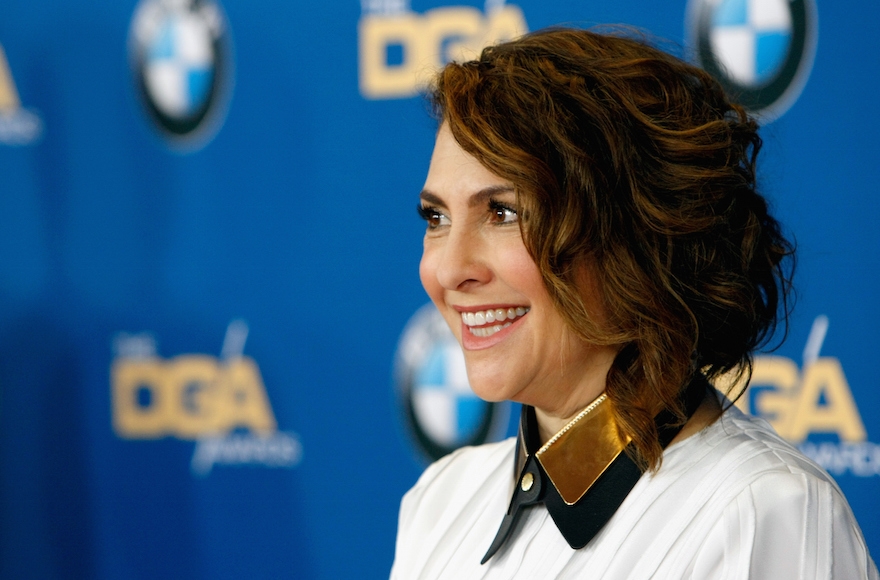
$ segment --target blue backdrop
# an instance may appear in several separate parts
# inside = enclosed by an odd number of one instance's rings
[[[417,275],[423,225],[413,211],[429,160],[435,126],[417,92],[423,67],[465,53],[491,40],[555,24],[630,23],[671,41],[672,49],[715,70],[765,115],[762,187],[798,244],[797,304],[789,336],[778,352],[760,357],[746,405],[829,469],[848,496],[875,558],[880,552],[880,399],[873,352],[879,325],[878,155],[878,5],[778,0],[619,2],[544,0],[491,1],[371,0],[336,2],[205,0],[86,1],[6,0],[0,6],[0,578],[383,578],[391,566],[399,500],[433,455],[458,445],[504,435],[516,410],[481,405],[467,394],[457,357],[429,311]]]

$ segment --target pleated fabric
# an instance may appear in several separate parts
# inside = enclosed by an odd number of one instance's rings
[[[552,578],[569,579],[717,579],[880,580],[854,516],[838,486],[826,472],[779,437],[767,423],[730,407],[720,419],[699,433],[666,448],[659,472],[644,475],[606,526],[586,547],[573,551],[562,537],[543,505],[528,507],[511,538],[486,565],[479,564],[500,525],[512,492],[515,440],[461,449],[431,465],[401,502],[395,559],[391,574],[392,580]]]

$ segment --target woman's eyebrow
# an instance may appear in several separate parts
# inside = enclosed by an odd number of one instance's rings
[[[468,207],[474,207],[484,205],[488,199],[495,195],[515,192],[514,186],[507,184],[501,184],[484,188],[472,194],[468,200]],[[429,190],[425,189],[420,192],[419,198],[424,201],[432,205],[445,208],[446,204],[440,197]]]
[[[422,190],[419,196],[420,200],[424,201],[432,205],[445,208],[446,206],[445,202],[438,196],[428,190]]]
[[[469,207],[482,206],[493,196],[503,193],[510,193],[515,192],[514,186],[509,184],[501,184],[488,187],[480,190],[475,193],[469,198],[468,203]]]

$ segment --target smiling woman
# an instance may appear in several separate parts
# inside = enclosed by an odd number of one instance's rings
[[[597,345],[580,338],[563,318],[545,287],[542,274],[523,241],[517,212],[518,200],[514,185],[489,171],[455,141],[447,124],[441,125],[419,209],[428,222],[420,271],[422,284],[463,347],[471,387],[478,396],[489,401],[514,400],[533,406],[542,418],[538,425],[550,437],[573,415],[603,393],[604,380],[616,352],[614,347]],[[597,313],[602,307],[595,299],[592,310]],[[502,313],[496,322],[495,311]]]
[[[482,399],[524,403],[518,438],[458,451],[430,466],[402,502],[393,578],[710,578],[877,578],[877,571],[842,493],[826,473],[779,438],[766,423],[741,415],[711,384],[727,372],[749,376],[752,351],[770,336],[785,309],[791,248],[755,186],[755,162],[761,143],[755,122],[705,73],[636,39],[558,28],[485,49],[478,60],[447,65],[438,75],[432,97],[441,123],[418,211],[427,222],[420,273],[423,285],[463,348],[470,384]]]

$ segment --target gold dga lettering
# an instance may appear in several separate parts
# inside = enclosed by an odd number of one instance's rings
[[[366,15],[361,18],[359,25],[360,88],[363,96],[374,99],[414,96],[417,92],[417,87],[414,81],[419,64],[425,60],[422,28],[420,19],[416,13],[404,13],[390,16],[376,15]],[[387,47],[397,44],[402,45],[403,57],[401,64],[387,65]]]
[[[800,391],[794,402],[791,421],[784,436],[794,443],[802,442],[812,432],[823,432],[836,433],[842,441],[859,442],[866,440],[866,432],[842,367],[837,358],[823,357],[818,359],[804,370]],[[824,395],[825,404],[819,404]]]
[[[482,48],[482,38],[484,29],[483,14],[475,8],[446,6],[429,10],[424,16],[425,34],[423,38],[424,48],[430,61],[425,62],[415,81],[421,87],[429,82],[432,75],[446,63],[454,60],[460,62],[476,58]]]
[[[202,435],[215,434],[219,432],[218,425],[222,416],[224,403],[221,399],[218,386],[219,370],[216,358],[205,355],[182,355],[172,359],[166,363],[166,379],[170,387],[174,413],[172,424],[173,434],[181,439],[195,439]]]
[[[373,99],[410,97],[417,94],[427,83],[435,72],[450,60],[460,61],[475,58],[486,45],[511,39],[526,33],[528,29],[522,10],[515,6],[506,6],[493,10],[486,16],[476,8],[464,6],[446,6],[428,10],[423,16],[412,12],[390,15],[364,14],[359,23],[359,62],[360,90],[364,97]],[[402,45],[403,55],[401,64],[389,65],[387,61],[388,46]]]
[[[264,385],[257,364],[250,357],[239,357],[228,364],[221,374],[219,385],[222,401],[223,416],[219,423],[225,432],[236,427],[245,427],[262,434],[269,434],[277,430],[276,421],[266,394]]]
[[[836,433],[842,442],[864,442],[868,436],[841,364],[837,358],[823,357],[810,364],[801,373],[793,360],[779,356],[760,356],[755,358],[752,376],[748,389],[736,403],[743,412],[751,412],[767,420],[781,436],[795,444],[803,442],[811,432]],[[754,409],[749,409],[749,390],[755,386],[767,386],[771,389],[762,389],[754,396]],[[717,387],[723,391],[733,384],[733,376],[726,376],[717,381]]]
[[[486,46],[514,39],[527,33],[528,29],[524,14],[519,7],[511,5],[506,5],[498,9],[489,12],[487,26],[481,42],[482,46]]]
[[[163,362],[157,358],[134,359],[123,359],[116,360],[111,370],[111,386],[114,430],[119,437],[131,439],[147,439],[160,438],[168,433],[168,428],[173,424],[174,416],[173,402],[166,380]],[[142,390],[145,394],[144,401],[138,402]]]
[[[0,46],[0,114],[10,110],[20,108],[20,101],[12,75],[2,46]]]
[[[789,358],[778,356],[761,356],[755,358],[750,386],[757,385],[773,387],[755,394],[754,400],[755,414],[767,420],[782,437],[788,438],[787,432],[791,421],[793,397],[798,385],[799,370],[796,364]],[[742,397],[747,399],[747,394]]]
[[[136,359],[117,359],[111,370],[111,385],[114,429],[119,437],[131,439],[151,439],[172,436],[182,439],[195,439],[211,435],[221,435],[235,428],[245,428],[258,433],[269,434],[277,430],[277,425],[257,364],[250,357],[240,357],[227,363],[206,355],[182,355],[168,361],[156,358]]]

